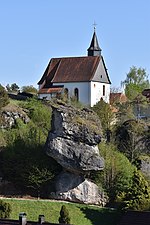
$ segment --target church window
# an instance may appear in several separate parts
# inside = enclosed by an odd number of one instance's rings
[[[75,88],[74,90],[74,94],[77,101],[79,100],[79,92],[78,88]]]
[[[102,74],[101,77],[102,79]]]
[[[105,85],[103,85],[103,96],[105,96]]]
[[[96,84],[94,84],[94,89],[96,86]]]

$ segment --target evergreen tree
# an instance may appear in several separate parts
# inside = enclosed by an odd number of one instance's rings
[[[0,218],[9,218],[11,212],[11,208],[10,204],[5,202],[1,200],[0,201]]]
[[[68,224],[70,223],[69,211],[68,210],[64,204],[61,208],[60,212],[59,223]]]
[[[132,184],[131,188],[129,190],[126,194],[125,197],[126,209],[139,210],[150,210],[150,190],[147,182],[140,171],[136,170],[135,171],[133,177]]]

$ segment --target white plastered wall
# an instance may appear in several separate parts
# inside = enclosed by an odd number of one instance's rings
[[[95,105],[98,101],[100,101],[101,98],[103,98],[103,100],[107,103],[109,103],[110,88],[110,84],[108,84],[97,82],[91,81],[91,86],[90,84],[91,90],[91,106]],[[103,95],[103,85],[105,85],[105,95]]]
[[[68,92],[69,97],[73,97],[74,96],[74,92],[75,88],[78,88],[79,92],[79,101],[84,104],[86,105],[90,105],[90,82],[75,82],[71,83],[67,82],[69,83],[59,83],[55,84],[54,82],[54,85],[64,85],[64,88],[67,88],[69,93]]]

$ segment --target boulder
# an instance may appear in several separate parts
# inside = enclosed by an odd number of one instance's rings
[[[107,200],[102,190],[100,191],[97,185],[87,179],[84,179],[84,177],[82,175],[80,176],[76,174],[73,174],[69,172],[63,172],[57,177],[56,184],[56,192],[54,193],[52,193],[52,197],[56,199],[58,199],[76,202],[90,204],[95,204],[103,206],[106,204]]]
[[[55,159],[62,167],[69,171],[77,173],[84,173],[93,170],[97,171],[104,169],[104,159],[100,156],[99,151],[97,145],[101,140],[102,131],[100,122],[97,116],[93,111],[87,109],[79,110],[67,105],[61,105],[53,107],[52,116],[52,128],[48,136],[45,148],[48,155]]]

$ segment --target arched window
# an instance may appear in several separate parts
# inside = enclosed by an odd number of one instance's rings
[[[68,91],[69,93],[68,88],[65,88],[64,90],[64,94],[67,99],[68,99]]]
[[[79,100],[79,92],[78,88],[75,88],[74,91],[74,95],[77,101]]]

